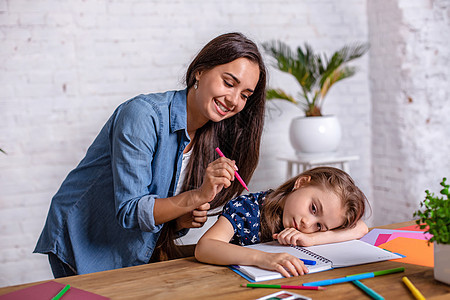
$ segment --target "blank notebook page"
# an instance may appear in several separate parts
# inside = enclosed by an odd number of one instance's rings
[[[379,261],[401,258],[401,256],[371,245],[359,240],[351,240],[351,241],[306,247],[304,248],[311,251],[332,261],[333,268],[357,265]]]

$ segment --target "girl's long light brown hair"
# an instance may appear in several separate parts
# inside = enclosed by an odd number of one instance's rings
[[[352,178],[346,173],[339,169],[331,167],[318,167],[306,171],[290,179],[275,190],[267,195],[261,210],[261,242],[264,242],[273,240],[272,235],[283,230],[282,220],[284,204],[286,196],[293,192],[295,183],[299,177],[310,177],[309,182],[305,182],[301,187],[312,186],[317,187],[323,190],[328,190],[333,192],[341,199],[345,214],[345,221],[341,226],[334,229],[342,229],[354,227],[365,213],[365,206],[367,199],[363,192],[356,186]]]
[[[182,191],[199,188],[203,182],[203,178],[207,165],[219,157],[214,149],[218,147],[222,150],[225,156],[236,161],[236,164],[239,168],[239,173],[245,182],[249,182],[258,163],[261,138],[264,123],[265,103],[266,69],[261,55],[256,44],[240,33],[228,33],[219,36],[210,41],[197,55],[188,68],[186,75],[186,85],[188,90],[194,86],[196,80],[195,75],[198,71],[204,71],[233,61],[239,58],[246,58],[259,65],[259,79],[253,94],[249,97],[245,106],[241,112],[230,118],[217,122],[210,121],[202,127],[197,130],[195,136],[191,142],[193,145],[191,158],[187,166],[185,180],[182,187]],[[175,220],[164,225],[152,257],[151,261],[156,261],[176,258],[181,255],[173,241],[175,234]],[[210,204],[212,210],[221,206],[227,201],[240,194],[244,188],[236,181],[228,188],[221,191]]]

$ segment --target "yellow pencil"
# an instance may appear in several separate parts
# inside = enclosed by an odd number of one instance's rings
[[[402,276],[402,280],[406,285],[417,300],[425,300],[425,298],[421,293],[411,282],[405,275],[403,278]]]

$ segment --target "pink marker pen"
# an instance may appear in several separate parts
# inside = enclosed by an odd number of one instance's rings
[[[248,187],[247,186],[243,180],[240,176],[236,170],[235,172],[235,176],[237,179],[246,190],[249,191]],[[215,151],[219,154],[220,157],[225,157],[221,150],[217,147],[216,149],[215,147]]]

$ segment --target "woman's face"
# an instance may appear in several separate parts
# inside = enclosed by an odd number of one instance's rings
[[[283,224],[284,228],[294,228],[304,233],[308,233],[331,230],[340,226],[344,223],[344,211],[340,198],[332,191],[328,191],[315,186],[302,186],[302,180],[310,181],[308,177],[303,177],[298,180],[299,184],[296,183],[296,189],[285,197],[283,213]]]
[[[197,89],[192,89],[193,93],[192,101],[188,102],[188,111],[196,121],[205,123],[209,121],[217,122],[235,115],[243,109],[247,100],[254,91],[259,80],[259,65],[246,58],[239,58],[229,63],[217,66],[209,70],[201,71],[195,75],[199,85]]]

